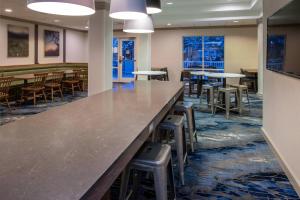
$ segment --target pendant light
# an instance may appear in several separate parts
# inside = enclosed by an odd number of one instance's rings
[[[78,16],[91,15],[95,13],[95,4],[94,0],[27,0],[27,7],[32,10],[44,13],[60,15],[73,16]]]
[[[150,14],[156,14],[162,12],[161,5],[161,1],[159,0],[146,0],[147,9],[147,13]]]
[[[131,20],[143,18],[147,17],[146,5],[146,1],[144,0],[111,0],[110,7],[110,16],[111,18],[127,20]]]
[[[136,20],[125,20],[124,23],[123,31],[129,33],[153,33],[154,31],[153,22],[151,16],[146,16],[148,17]]]

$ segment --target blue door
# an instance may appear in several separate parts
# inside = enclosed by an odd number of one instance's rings
[[[118,82],[126,82],[134,80],[134,76],[133,73],[135,70],[135,40],[133,39],[125,39],[113,38],[113,66],[112,71],[113,77],[113,81]]]

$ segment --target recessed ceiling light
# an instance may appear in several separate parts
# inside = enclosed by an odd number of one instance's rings
[[[53,21],[57,23],[61,21],[59,19],[55,19],[55,20]]]
[[[4,11],[8,13],[11,13],[13,10],[9,8],[6,8]]]
[[[89,29],[89,26],[85,26],[85,29]]]
[[[237,23],[240,21],[236,20],[232,22]]]
[[[168,2],[165,4],[169,5],[173,5],[173,2]]]
[[[169,23],[168,22],[167,26],[171,26],[173,24]]]

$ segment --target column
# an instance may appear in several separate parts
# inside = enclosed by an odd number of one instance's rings
[[[260,19],[258,23],[258,32],[257,37],[258,35],[258,95],[263,95],[263,79],[264,69],[266,65],[266,58],[267,52],[266,48],[267,44],[267,28],[266,30],[267,24],[266,19]]]
[[[89,67],[88,94],[89,96],[108,90],[112,88],[112,46],[113,28],[113,24],[112,20],[109,16],[109,4],[102,2],[96,2],[96,13],[90,17],[89,22],[89,31],[88,35],[89,45],[89,52],[88,69]]]
[[[138,39],[137,56],[137,69],[143,71],[147,71],[151,70],[151,34],[140,34],[139,38]],[[141,80],[145,80],[148,78],[146,77],[139,76],[138,79]]]

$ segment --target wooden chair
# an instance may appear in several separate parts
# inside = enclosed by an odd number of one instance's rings
[[[190,96],[191,94],[197,94],[197,97],[199,97],[201,92],[201,86],[198,80],[193,80],[190,71],[182,71],[181,74],[180,81],[184,82],[186,84],[188,83],[189,88],[189,92],[188,95]],[[193,92],[193,89],[195,84],[197,84],[197,89],[196,93]]]
[[[34,74],[34,82],[30,85],[22,88],[21,101],[24,101],[33,100],[33,104],[36,105],[36,99],[43,96],[46,103],[47,103],[47,99],[45,91],[45,84],[48,74],[49,73],[37,73],[39,74]]]
[[[80,78],[79,78],[82,91],[87,91],[88,87],[88,71],[86,70],[82,70],[80,73]]]
[[[158,75],[148,76],[148,79],[151,80],[156,80],[165,81],[169,81],[168,71],[167,67],[163,67],[165,68],[153,68],[150,70],[155,71],[162,71],[167,73],[163,75]]]
[[[0,80],[0,101],[3,100],[5,100],[5,103],[8,107],[11,113],[11,108],[9,104],[9,92],[11,84],[13,80],[13,77],[1,77]]]
[[[80,76],[81,70],[73,70],[73,73],[69,75],[70,76],[66,78],[68,79],[62,81],[62,89],[65,90],[63,89],[67,90],[71,90],[72,91],[72,95],[75,96],[75,90],[77,87],[80,91],[81,90],[80,85]]]
[[[47,92],[49,91],[51,95],[51,99],[53,103],[54,98],[54,94],[59,92],[61,96],[61,99],[63,99],[63,96],[61,84],[62,80],[64,77],[64,72],[53,72],[51,78],[52,78],[50,82],[46,83],[45,86]]]
[[[244,85],[251,86],[251,87],[256,93],[257,89],[257,75],[250,73],[249,73],[245,70],[241,68],[240,70],[242,75],[243,73],[246,77],[240,79],[240,85]]]

